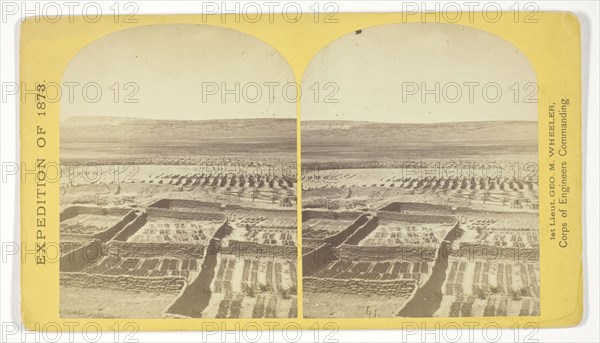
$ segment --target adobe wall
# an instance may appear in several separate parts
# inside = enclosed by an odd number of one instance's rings
[[[332,236],[326,237],[323,241],[337,246],[341,244],[345,241],[361,227],[367,222],[369,218],[365,213],[356,218],[353,223],[348,226],[347,228]]]
[[[366,213],[364,213],[357,218],[348,227],[339,233],[321,240],[322,244],[317,248],[311,251],[302,254],[303,275],[311,275],[327,264],[338,259],[337,247],[343,243],[360,228],[367,223],[369,219]],[[309,216],[315,214],[328,216],[329,219],[334,219],[337,217],[329,217],[332,212],[335,216],[341,213],[337,212],[313,211],[306,211],[311,212]],[[311,242],[316,245],[316,239]],[[346,214],[351,213],[356,214],[352,212],[345,212]],[[321,216],[317,218],[325,218]]]
[[[187,220],[199,220],[203,221],[214,220],[218,220],[222,222],[226,221],[227,217],[224,213],[206,212],[200,212],[180,211],[176,211],[159,208],[148,208],[146,212],[149,217],[156,217],[171,218]]]
[[[185,278],[181,277],[142,277],[126,275],[114,275],[92,274],[74,272],[70,273],[63,271],[60,275],[60,286],[72,286],[84,288],[102,288],[133,292],[144,291],[165,294],[179,294],[186,283]]]
[[[364,225],[356,230],[344,243],[350,245],[356,245],[376,229],[378,225],[378,217],[373,217],[367,221]]]
[[[73,218],[81,214],[91,214],[103,216],[123,216],[123,218],[114,225],[105,230],[94,235],[86,235],[67,233],[61,233],[61,240],[66,240],[83,241],[87,238],[89,240],[97,239],[103,242],[107,242],[111,239],[138,216],[135,210],[123,208],[109,208],[80,206],[72,206],[62,211],[60,215],[60,221],[62,221]]]
[[[75,241],[68,241],[63,239],[61,234],[61,241],[59,244],[60,251],[61,257],[72,252],[73,251],[91,242]]]
[[[217,212],[221,211],[221,203],[217,202],[207,202],[195,200],[179,199],[162,199],[148,206],[149,207],[167,209],[179,209],[199,211]]]
[[[105,249],[108,254],[122,258],[135,257],[143,258],[168,256],[174,258],[190,258],[201,259],[207,246],[194,244],[176,243],[148,243],[132,242],[112,241],[105,245]]]
[[[335,211],[313,210],[302,210],[302,222],[315,218],[332,219],[355,220],[362,215],[362,212],[344,211],[339,212]]]
[[[79,234],[71,233],[61,233],[60,236],[60,243],[78,243],[85,244],[90,242],[94,240],[92,236],[88,235]]]
[[[337,246],[330,243],[323,243],[321,246],[306,253],[303,253],[302,258],[302,276],[308,276],[312,275],[319,270],[329,263],[339,260],[338,250]]]
[[[438,205],[425,203],[403,202],[394,202],[380,209],[380,211],[396,212],[403,213],[412,213],[435,214],[442,215],[446,214],[448,215],[453,213],[452,206],[448,205]]]
[[[389,220],[402,221],[414,223],[444,224],[454,224],[457,220],[456,216],[450,215],[441,215],[419,214],[411,214],[394,212],[384,211],[378,211],[377,216],[382,220]]]
[[[318,293],[324,292],[329,293],[341,293],[363,295],[370,295],[374,294],[395,297],[408,298],[417,287],[415,280],[373,280],[351,279],[317,278],[313,277],[303,277],[303,291]],[[360,299],[355,300],[360,301]]]
[[[273,216],[278,217],[297,218],[297,211],[294,209],[266,209],[258,208],[246,207],[235,205],[227,205],[224,210],[228,213],[251,216]]]
[[[106,242],[110,240],[122,230],[131,222],[138,218],[138,214],[133,210],[132,210],[122,219],[116,224],[110,228],[93,236],[103,242]]]
[[[239,256],[249,256],[263,258],[280,258],[297,260],[297,246],[275,245],[261,244],[253,242],[229,240],[227,246],[223,246],[220,248],[220,252],[226,254],[233,254]]]
[[[439,246],[435,244],[430,244],[412,245],[406,244],[398,246],[363,246],[343,244],[339,248],[339,255],[340,259],[347,259],[355,261],[384,261],[397,260],[413,262],[429,262],[434,261]]]
[[[147,213],[143,213],[136,217],[133,221],[128,224],[119,232],[115,236],[112,240],[121,241],[126,241],[132,236],[147,223]]]
[[[296,217],[297,213],[295,210],[262,209],[229,204],[225,205],[218,202],[211,202],[183,199],[161,199],[148,206],[148,212],[149,214],[154,210],[160,209],[165,210],[170,210],[173,212],[177,212],[180,210],[187,212],[193,211],[194,212],[221,213],[225,212],[256,216],[256,215],[277,216],[282,216],[286,217],[291,216]]]
[[[309,252],[318,248],[325,243],[320,239],[309,239],[303,238],[302,241],[302,248],[303,254]]]

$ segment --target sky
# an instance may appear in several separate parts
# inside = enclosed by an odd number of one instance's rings
[[[286,60],[271,46],[254,37],[235,30],[208,25],[174,24],[143,26],[119,31],[98,39],[82,49],[70,62],[63,75],[62,83],[77,82],[72,103],[65,95],[61,100],[61,121],[73,116],[111,116],[159,119],[194,120],[248,118],[296,118],[296,106],[294,102],[295,80],[291,69]],[[292,95],[283,96],[284,85],[288,91]],[[100,97],[97,89],[102,90]]]
[[[535,74],[526,57],[510,43],[492,34],[465,26],[429,23],[385,25],[362,29],[336,39],[317,53],[308,64],[302,79],[301,120],[342,120],[405,123],[422,123],[503,120],[524,120],[533,121],[537,119],[537,103],[525,101],[532,93],[535,101]],[[61,121],[74,116],[108,116],[187,120],[254,118],[295,118],[295,80],[289,64],[273,47],[254,37],[235,30],[207,25],[172,24],[144,26],[122,30],[98,39],[82,49],[69,63],[63,76],[63,83],[77,82],[74,101],[63,95],[61,102]]]
[[[537,121],[537,102],[525,98],[535,92],[535,73],[526,57],[510,43],[492,34],[479,30],[457,25],[426,23],[411,24],[393,24],[361,29],[360,33],[351,33],[334,41],[324,48],[312,59],[303,76],[302,83],[304,88],[311,87],[320,89],[319,98],[303,97],[301,105],[301,120],[343,120],[400,123],[429,123],[442,122],[520,120]],[[325,95],[329,95],[329,101],[324,101]]]

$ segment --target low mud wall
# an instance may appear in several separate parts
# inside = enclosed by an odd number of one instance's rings
[[[318,248],[325,243],[320,239],[308,239],[304,238],[303,240],[302,238],[302,254],[309,252]]]
[[[453,210],[452,206],[448,205],[439,205],[423,203],[403,202],[394,202],[380,209],[380,211],[396,212],[401,213],[416,213],[446,215],[452,214]]]
[[[395,297],[401,297],[406,298],[410,296],[417,286],[415,280],[377,280],[343,279],[325,278],[303,277],[303,291],[307,292],[344,293],[349,294],[370,295],[374,294]],[[355,300],[360,301],[360,299]]]
[[[141,277],[125,275],[108,275],[80,273],[66,273],[64,272],[60,274],[60,282],[61,286],[72,286],[84,288],[103,288],[134,292],[144,291],[165,294],[179,294],[187,282],[184,277]]]
[[[322,240],[322,245],[315,249],[302,255],[303,276],[304,275],[308,276],[313,274],[327,264],[338,259],[339,258],[337,248],[367,222],[369,218],[366,214],[362,214],[347,228],[335,235],[326,238]],[[306,211],[309,212],[313,212],[326,213],[321,211]]]
[[[139,218],[140,214],[133,210],[132,210],[121,220],[116,224],[110,228],[104,231],[93,236],[94,238],[98,239],[103,242],[107,242],[117,235],[121,231],[127,226],[135,220]]]
[[[178,211],[169,210],[157,208],[148,208],[146,212],[149,217],[157,217],[178,219],[189,220],[201,220],[199,221],[218,220],[224,222],[227,220],[227,216],[223,213],[209,212],[200,212]]]
[[[344,244],[339,247],[339,255],[340,259],[347,259],[357,261],[388,261],[393,260],[415,262],[430,262],[434,260],[439,246],[435,244],[430,244],[414,245],[406,244],[398,246],[361,246]]]
[[[334,219],[354,220],[361,216],[362,212],[343,211],[341,212],[334,211],[316,210],[303,210],[302,213],[302,220],[303,222],[313,218]]]
[[[297,218],[297,211],[294,209],[264,209],[260,208],[244,207],[236,205],[227,205],[225,208],[225,212],[239,215],[254,216],[252,217],[261,216],[273,216],[278,217]]]
[[[393,212],[383,211],[378,211],[377,216],[382,220],[389,220],[402,221],[414,223],[442,224],[452,225],[457,222],[457,217],[450,215],[440,215],[418,214],[409,214]]]
[[[364,225],[356,230],[344,243],[348,245],[356,245],[376,229],[378,225],[378,217],[373,217],[368,220]]]
[[[115,241],[112,241],[107,244],[105,249],[108,254],[122,258],[135,257],[143,258],[154,257],[161,257],[166,256],[176,258],[189,258],[202,259],[206,247],[202,245],[178,243],[139,243]]]
[[[181,209],[197,211],[202,211],[217,212],[221,211],[221,203],[217,202],[207,202],[195,200],[179,199],[162,199],[148,206],[149,207],[167,209]]]
[[[308,276],[312,275],[319,270],[329,263],[339,260],[338,247],[330,243],[324,243],[316,249],[302,255],[302,276]]]
[[[500,247],[477,243],[460,242],[459,248],[452,252],[451,258],[466,258],[471,260],[476,259],[492,262],[496,261],[517,262],[531,262],[538,263],[540,258],[539,253],[539,248]]]
[[[93,214],[103,216],[123,216],[123,218],[114,225],[103,231],[94,235],[82,235],[65,233],[61,235],[61,239],[73,239],[77,241],[84,241],[86,236],[90,240],[98,239],[103,242],[107,242],[114,238],[114,237],[130,223],[136,219],[139,215],[137,211],[124,208],[106,208],[98,207],[76,206],[72,206],[61,212],[60,217],[61,222],[81,214]]]
[[[328,237],[323,240],[325,243],[329,243],[337,246],[341,244],[345,241],[361,227],[367,222],[369,218],[366,214],[362,214],[351,224],[347,228],[336,234]]]
[[[66,244],[75,242],[76,243],[86,244],[94,240],[92,236],[88,235],[77,234],[71,233],[64,233],[60,234],[60,240],[61,246],[64,242]]]
[[[245,256],[249,256],[261,258],[280,258],[297,260],[297,246],[275,245],[260,244],[258,243],[233,240],[229,240],[227,246],[221,246],[220,251],[225,254],[233,254],[241,257]]]
[[[133,221],[128,224],[120,231],[116,234],[113,240],[120,241],[126,241],[132,236],[147,223],[147,213],[143,213],[138,216]]]

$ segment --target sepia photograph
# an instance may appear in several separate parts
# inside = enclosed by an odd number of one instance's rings
[[[279,88],[295,79],[290,66],[274,48],[253,36],[230,29],[206,25],[169,24],[142,26],[118,31],[93,41],[71,59],[62,80],[86,90],[87,97],[73,101],[64,98],[61,103],[60,140],[61,177],[60,192],[60,314],[62,318],[297,318],[297,222],[296,105],[278,96],[270,96],[257,87],[266,83]]]
[[[505,316],[540,316],[538,136],[536,75],[526,57],[515,47],[498,37],[483,31],[458,25],[418,23],[385,25],[361,28],[330,43],[312,59],[302,79],[303,85],[335,83],[330,102],[303,101],[301,117],[303,315],[307,318],[474,317]]]
[[[368,2],[219,2],[157,1],[58,3],[2,1],[2,154],[2,304],[3,342],[20,342],[33,335],[40,341],[55,341],[68,332],[70,341],[155,341],[158,333],[161,341],[261,341],[286,342],[357,341],[460,341],[585,341],[593,338],[598,309],[589,301],[597,298],[597,250],[598,202],[598,143],[597,88],[597,9],[590,2],[514,3],[390,3],[376,10]]]

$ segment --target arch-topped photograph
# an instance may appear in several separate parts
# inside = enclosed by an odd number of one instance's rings
[[[280,53],[269,44],[248,34],[224,27],[189,24],[162,24],[137,27],[115,32],[90,43],[73,56],[64,73],[62,83],[71,86],[80,96],[63,98],[60,104],[61,212],[60,313],[62,318],[297,318],[296,104],[283,96],[281,89],[295,81],[293,71]],[[89,258],[90,250],[102,252]]]
[[[330,85],[330,101],[317,102],[304,99],[301,104],[301,131],[303,174],[302,189],[303,315],[310,318],[539,316],[540,312],[538,142],[538,114],[536,73],[528,59],[518,48],[496,35],[462,25],[427,23],[413,23],[361,27],[329,43],[312,58],[302,78],[303,86]],[[347,218],[345,224],[333,218]]]

